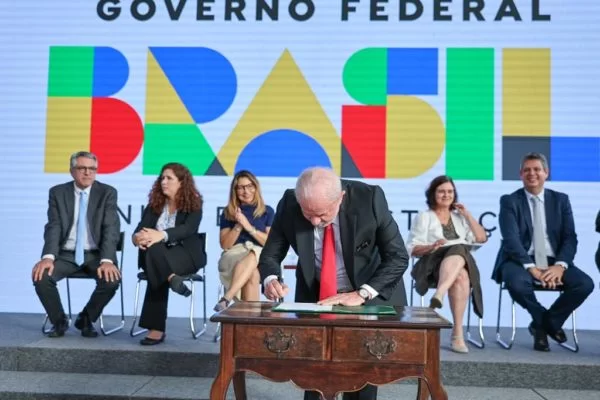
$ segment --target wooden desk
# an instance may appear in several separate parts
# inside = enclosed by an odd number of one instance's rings
[[[272,381],[282,382],[291,380],[302,389],[321,391],[326,400],[333,400],[337,392],[348,392],[358,390],[368,383],[380,385],[411,377],[420,377],[417,399],[426,400],[431,392],[431,400],[447,400],[447,395],[440,378],[440,329],[452,327],[449,322],[430,309],[418,307],[397,307],[398,314],[394,316],[374,316],[330,314],[303,314],[270,312],[273,303],[263,302],[239,302],[210,318],[214,322],[221,322],[222,328],[220,368],[211,388],[210,400],[224,400],[230,382],[233,377],[236,400],[246,400],[245,371],[253,371]]]

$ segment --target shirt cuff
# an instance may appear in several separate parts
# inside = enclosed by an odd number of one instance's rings
[[[559,265],[565,268],[566,269],[568,268],[568,264],[566,262],[562,261],[556,261],[556,265]]]
[[[534,263],[526,263],[528,264],[523,264],[523,267],[526,269],[528,269],[536,266],[535,265]]]
[[[165,231],[163,231],[164,238],[163,239],[164,242],[168,242],[168,237],[169,237],[167,232]]]
[[[364,284],[360,286],[369,292],[370,298],[369,300],[373,299],[378,296],[378,292],[370,286],[366,284]]]
[[[101,259],[100,264],[105,263],[109,263],[113,264],[113,260],[109,259]]]
[[[55,256],[52,254],[44,254],[42,257],[42,259],[49,259],[53,261],[55,260]]]
[[[270,281],[271,282],[273,280],[278,279],[277,275],[268,275],[264,280],[263,285],[266,287]]]

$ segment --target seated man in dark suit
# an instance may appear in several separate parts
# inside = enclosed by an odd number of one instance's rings
[[[365,303],[374,304],[406,305],[406,296],[402,276],[408,265],[408,255],[397,225],[390,212],[383,192],[380,187],[353,181],[342,181],[332,170],[324,168],[314,168],[304,171],[298,179],[295,190],[287,190],[279,203],[269,235],[260,257],[259,268],[265,296],[271,300],[285,296],[289,289],[277,279],[281,274],[280,265],[291,246],[299,257],[296,272],[296,285],[295,302],[317,302],[328,305],[337,304],[355,306]],[[375,386],[369,385],[358,392],[344,394],[344,399],[369,400],[376,399],[377,391]],[[320,399],[318,392],[305,392],[305,400]]]
[[[95,154],[87,152],[79,152],[72,155],[70,161],[70,171],[74,180],[51,188],[49,193],[48,221],[45,227],[42,259],[33,268],[32,277],[36,291],[54,328],[48,337],[62,337],[68,328],[68,321],[63,309],[57,288],[58,281],[80,270],[95,278],[97,285],[89,301],[75,321],[75,326],[86,337],[96,337],[98,334],[93,325],[115,293],[120,282],[120,274],[116,265],[116,249],[120,234],[120,223],[117,211],[117,191],[112,187],[96,181],[97,161]]]
[[[593,290],[593,282],[589,276],[575,266],[573,262],[577,247],[577,239],[570,201],[566,194],[543,188],[549,173],[548,164],[544,155],[539,153],[529,153],[522,159],[520,173],[524,188],[503,196],[500,201],[499,225],[503,239],[492,278],[499,282],[504,282],[512,298],[529,312],[532,318],[529,331],[534,337],[534,349],[540,351],[549,351],[547,335],[561,344],[567,340],[562,326],[571,313],[580,306]],[[559,288],[563,291],[548,310],[539,303],[534,292],[535,285],[550,288]]]

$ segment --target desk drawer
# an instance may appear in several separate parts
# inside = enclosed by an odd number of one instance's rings
[[[367,361],[371,362],[379,360],[387,362],[393,362],[417,364],[426,364],[426,356],[427,335],[425,330],[387,329],[343,328],[334,328],[333,337],[333,361]]]
[[[322,327],[301,327],[242,325],[236,325],[235,330],[235,341],[234,356],[240,357],[268,358],[321,360],[325,359],[326,328]]]

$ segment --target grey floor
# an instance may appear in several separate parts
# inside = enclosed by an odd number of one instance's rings
[[[169,318],[167,340],[163,345],[143,349],[138,343],[139,338],[129,337],[129,325],[122,331],[110,336],[90,340],[80,336],[72,327],[62,339],[51,339],[43,336],[40,329],[43,319],[42,315],[0,313],[0,399],[63,399],[62,393],[76,393],[96,399],[114,397],[145,399],[208,399],[216,365],[196,366],[195,374],[201,377],[168,376],[158,373],[127,372],[131,375],[95,373],[67,373],[59,368],[56,373],[51,367],[36,371],[35,366],[25,366],[13,356],[29,352],[40,354],[37,362],[42,363],[44,352],[66,350],[86,352],[114,350],[140,357],[145,354],[154,354],[171,360],[185,354],[201,361],[219,353],[219,344],[213,340],[216,325],[209,324],[207,333],[197,340],[191,338],[188,319]],[[445,385],[450,399],[463,400],[473,399],[548,400],[561,399],[600,400],[600,331],[579,331],[579,338],[581,349],[580,353],[572,353],[552,343],[550,353],[535,352],[531,349],[532,341],[525,329],[519,329],[513,349],[509,351],[502,349],[494,342],[495,328],[485,328],[486,346],[483,350],[471,347],[469,355],[459,355],[448,350],[449,332],[443,332],[441,359]],[[273,383],[254,375],[247,380],[249,399],[277,400],[302,399],[302,392],[291,383]],[[381,386],[379,399],[415,399],[417,387],[410,382]],[[554,368],[551,380],[553,384],[536,385],[536,379],[514,381],[514,366],[539,374],[539,369]],[[561,370],[574,376],[587,374],[585,379],[575,384],[561,381]],[[474,381],[461,371],[479,371],[484,377]],[[115,317],[108,317],[105,322],[112,325],[116,322]],[[14,360],[3,355],[12,353]],[[563,388],[595,390],[562,390]],[[228,398],[234,398],[231,392]]]

